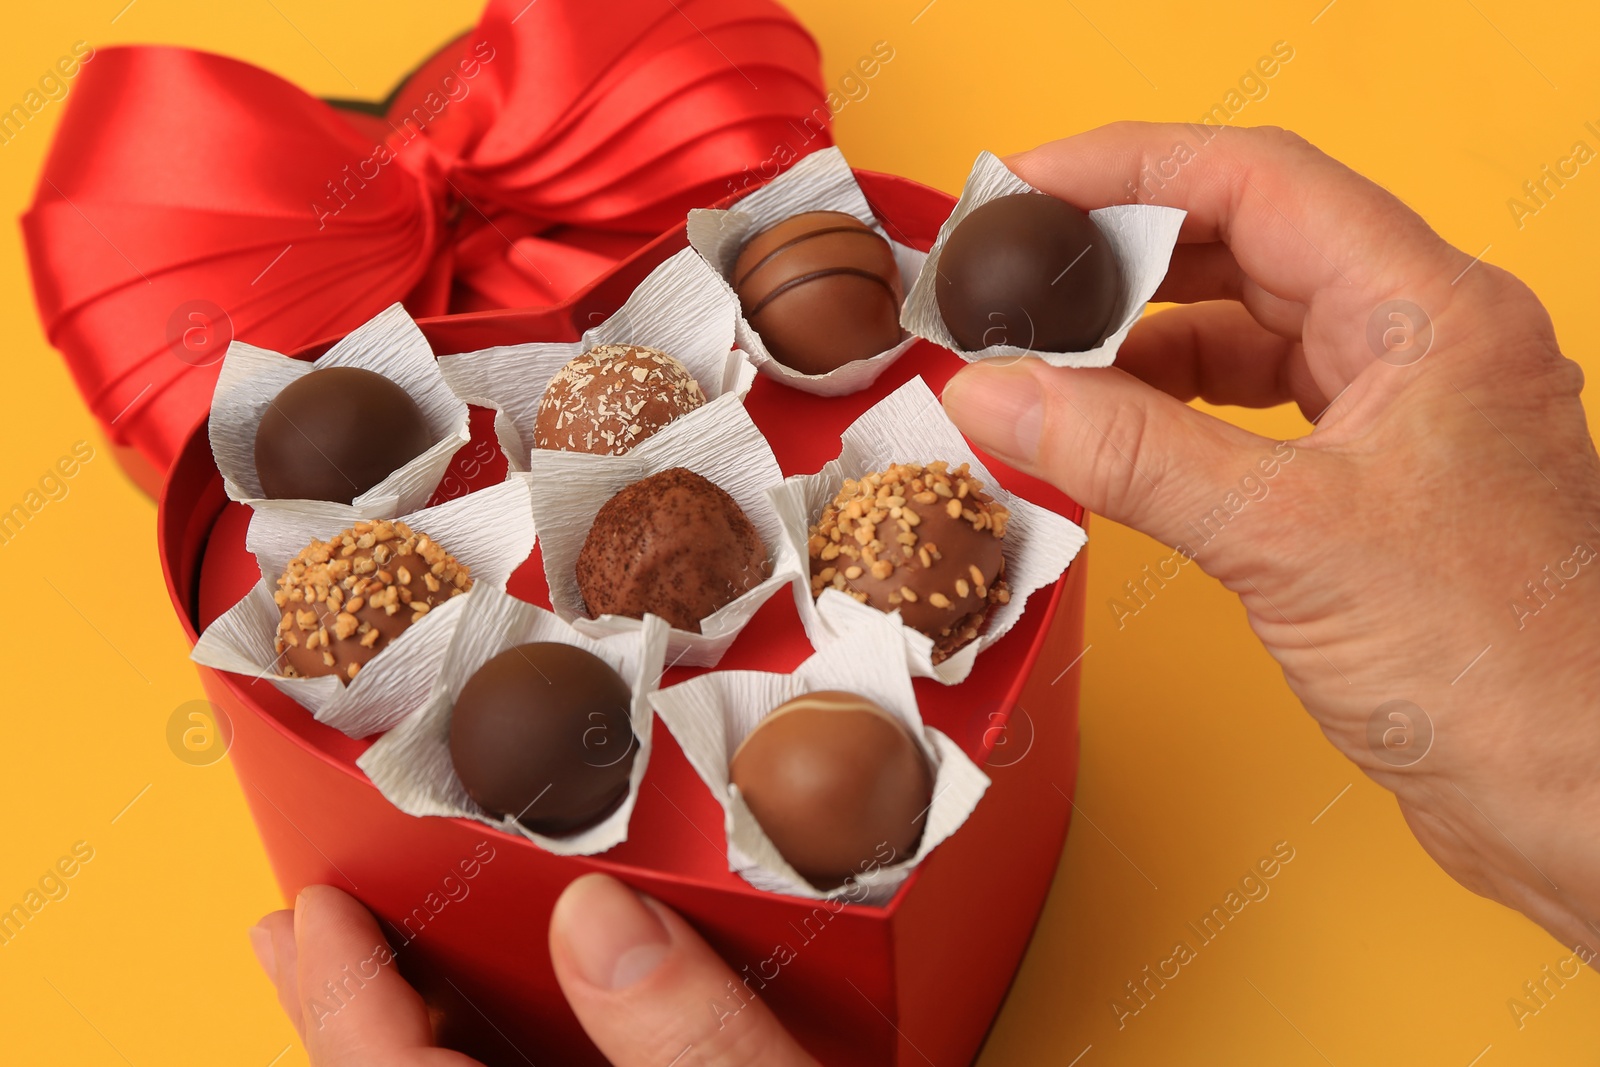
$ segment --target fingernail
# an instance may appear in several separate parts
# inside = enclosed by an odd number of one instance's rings
[[[263,926],[259,924],[250,928],[248,932],[251,946],[258,962],[269,978],[276,978],[274,953],[270,931]]]
[[[1002,458],[1025,465],[1031,463],[1037,455],[1044,421],[1044,405],[1039,381],[1028,367],[1018,364],[1007,366],[978,364],[965,368],[952,378],[943,392],[942,400],[950,417],[962,431],[983,449]]]
[[[640,896],[613,878],[594,873],[575,880],[560,897],[551,919],[554,935],[564,942],[581,976],[591,984],[605,990],[620,990],[643,980],[663,962],[671,949],[670,936],[661,921]]]

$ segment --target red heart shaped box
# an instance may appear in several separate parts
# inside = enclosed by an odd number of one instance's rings
[[[265,682],[199,667],[205,691],[232,723],[232,761],[285,897],[314,882],[342,886],[380,916],[404,974],[444,1013],[441,1039],[492,1064],[604,1062],[566,1006],[553,975],[546,943],[549,914],[563,886],[587,871],[610,873],[683,913],[821,1062],[832,1064],[957,1064],[974,1058],[1009,986],[1046,896],[1067,831],[1077,768],[1077,674],[1067,674],[1082,646],[1085,560],[1081,555],[1056,585],[1036,593],[1016,629],[980,657],[969,680],[954,688],[919,679],[915,688],[925,721],[947,733],[992,776],[993,784],[966,824],[926,860],[885,907],[830,907],[755,890],[727,869],[722,810],[661,726],[625,844],[597,857],[560,857],[469,820],[408,817],[384,799],[352,762],[367,745],[325,726]],[[191,640],[260,579],[256,561],[243,547],[250,509],[226,500],[201,421],[169,475],[160,498],[159,547],[170,594]],[[859,413],[917,373],[937,391],[961,363],[945,350],[923,342],[907,353],[869,390],[841,398],[819,398],[759,377],[746,405],[788,474],[815,471],[838,454],[838,435]],[[453,353],[534,340],[572,340],[615,310],[650,270],[687,243],[681,227],[662,236],[559,308],[440,317],[419,324],[437,353]],[[948,195],[899,177],[858,171],[859,181],[887,231],[906,244],[927,250],[954,204]],[[767,602],[719,667],[790,671],[812,652],[789,594]],[[473,442],[460,450],[436,500],[493,483],[505,472],[487,411],[473,410]],[[1082,509],[1055,489],[985,457],[1005,488],[1083,523]],[[509,585],[523,599],[549,605],[537,549]],[[360,992],[360,961],[352,961],[350,977],[324,1001],[327,1011]],[[742,988],[705,1005],[707,1027],[737,1009]],[[678,667],[663,680],[668,685],[697,672]],[[314,359],[331,341],[297,354]],[[662,1048],[663,1064],[681,1052]]]

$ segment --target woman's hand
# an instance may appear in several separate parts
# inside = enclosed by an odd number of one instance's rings
[[[1134,329],[1110,370],[1053,369],[1033,359],[964,368],[943,394],[948,413],[980,447],[1057,485],[1091,510],[1181,548],[1243,599],[1252,626],[1333,744],[1396,797],[1419,842],[1462,885],[1523,911],[1570,946],[1600,944],[1600,545],[1600,466],[1578,397],[1584,376],[1559,350],[1548,314],[1519,280],[1448,245],[1398,199],[1284,130],[1117,124],[1011,157],[1007,165],[1032,185],[1086,209],[1138,198],[1189,211],[1169,273],[1155,300],[1187,304],[1148,317]],[[1262,407],[1293,401],[1317,426],[1307,437],[1282,445],[1185,406],[1195,396],[1216,404]]]
[[[739,1067],[757,1064],[790,1067],[815,1064],[757,999],[719,1022],[705,1006],[722,1001],[736,976],[678,915],[604,875],[590,874],[571,883],[554,908],[549,935],[551,957],[564,994],[590,1038],[617,1067]],[[316,1067],[478,1067],[470,1057],[435,1047],[432,1023],[422,998],[401,978],[376,920],[350,895],[329,886],[310,886],[300,893],[294,910],[270,913],[251,932],[251,943]],[[363,976],[377,966],[377,974],[331,1007],[324,983],[338,983],[364,962]]]

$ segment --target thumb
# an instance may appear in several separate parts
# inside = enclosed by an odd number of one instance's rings
[[[657,1067],[668,1062],[679,1067],[739,1067],[756,1064],[789,1067],[815,1064],[776,1019],[683,919],[657,902],[604,875],[590,874],[573,881],[557,902],[549,931],[551,957],[561,988],[586,1032],[615,1067]]]
[[[432,1024],[424,1000],[399,974],[395,957],[375,918],[355,899],[337,888],[319,885],[305,887],[297,899],[293,923],[298,958],[293,965],[304,1040],[310,1060],[319,1067],[354,1067],[358,1064],[383,1063],[392,1067],[482,1067],[474,1060],[455,1052],[434,1048]]]
[[[1196,548],[1210,539],[1203,530],[1205,520],[1258,471],[1258,465],[1273,455],[1274,443],[1198,411],[1116,368],[1091,369],[1053,368],[1037,359],[1023,358],[1012,364],[976,363],[961,370],[946,386],[942,399],[950,418],[977,446],[1019,469],[1050,482],[1091,511],[1132,527],[1172,546]]]

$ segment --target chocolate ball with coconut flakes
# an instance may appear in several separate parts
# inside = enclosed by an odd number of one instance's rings
[[[569,361],[550,382],[539,405],[535,427],[534,448],[621,456],[674,420],[705,405],[708,397],[679,360],[661,350],[630,344],[610,344],[596,347]]]

